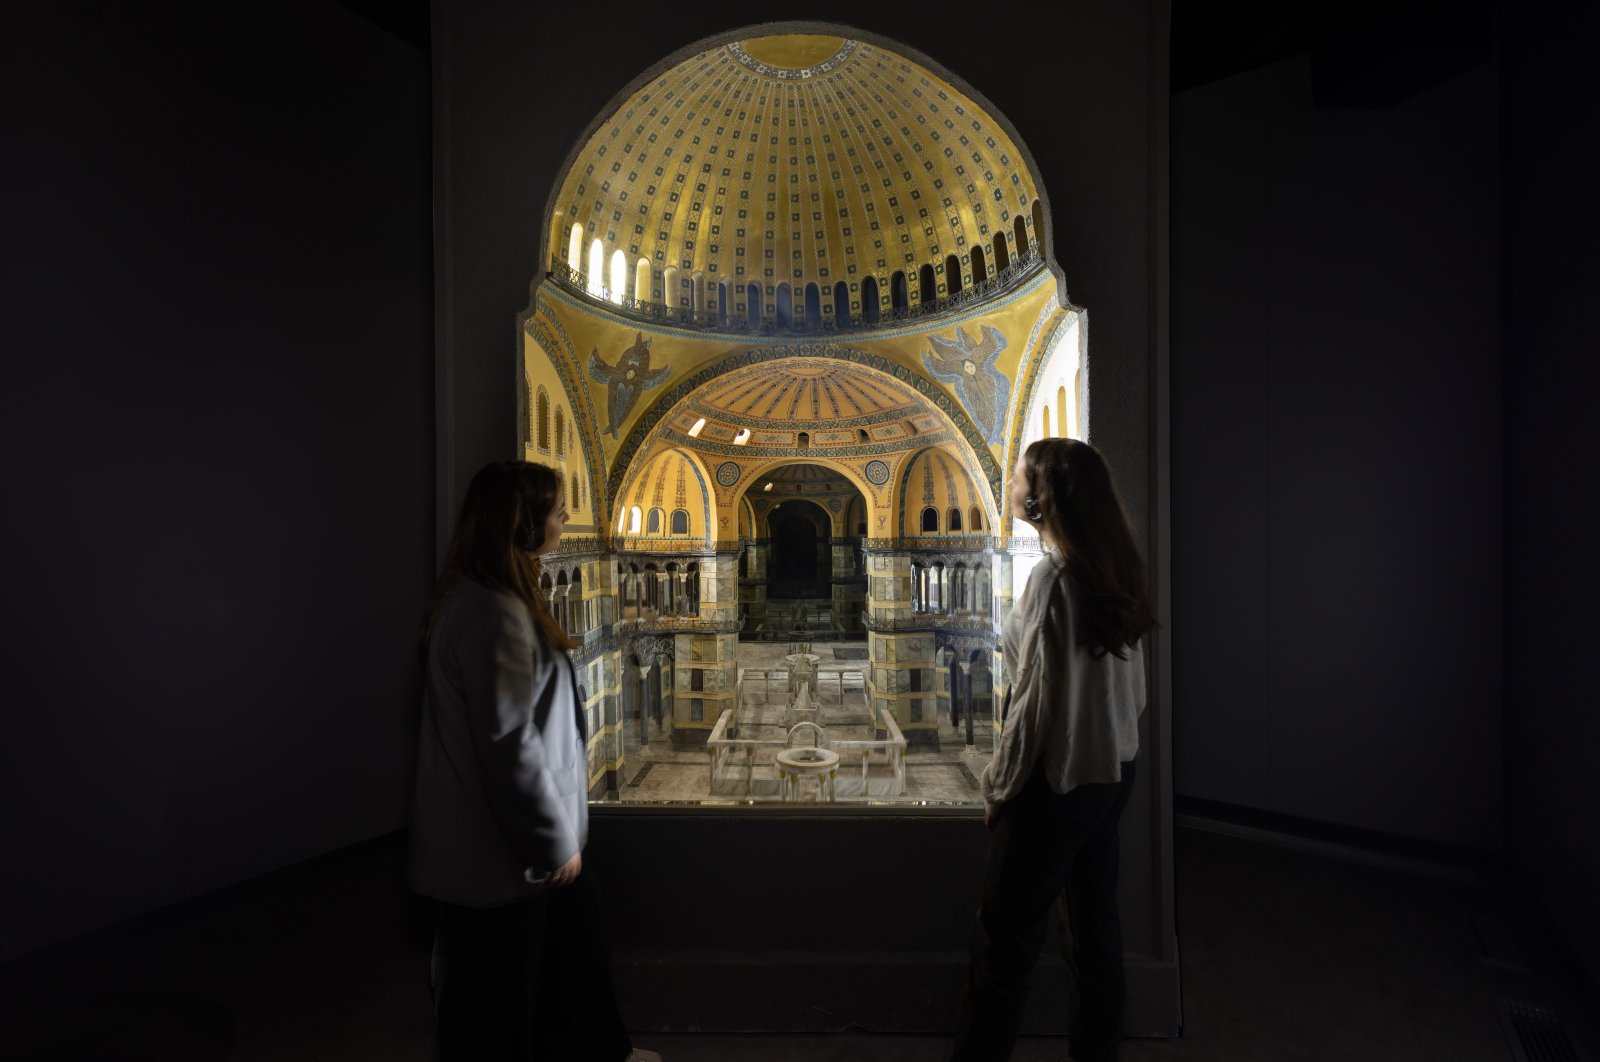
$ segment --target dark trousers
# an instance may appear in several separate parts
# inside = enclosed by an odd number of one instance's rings
[[[440,1058],[444,1062],[527,1062],[544,1059],[580,1062],[624,1062],[632,1047],[617,1011],[597,890],[590,874],[584,871],[570,886],[543,890],[505,907],[484,909],[438,904],[437,1021]]]
[[[1081,785],[1065,795],[1056,794],[1036,771],[1020,795],[1000,807],[993,826],[980,906],[971,935],[969,976],[950,1062],[1003,1062],[1010,1057],[1020,1027],[1030,978],[1045,938],[1051,906],[1060,900],[1071,935],[1069,962],[1078,997],[1076,1008],[1068,1001],[1070,1045],[1074,1062],[1113,1062],[1121,1039],[1124,992],[1124,967],[1116,894],[1119,864],[1119,819],[1133,789],[1134,763],[1123,763],[1121,783]]]

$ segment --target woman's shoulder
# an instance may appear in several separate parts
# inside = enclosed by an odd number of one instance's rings
[[[509,620],[531,624],[531,619],[525,602],[515,594],[468,576],[460,579],[445,600],[444,608],[460,620],[470,624],[496,619]]]

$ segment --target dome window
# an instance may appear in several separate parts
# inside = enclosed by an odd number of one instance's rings
[[[750,428],[743,428],[734,436],[733,443],[736,445],[747,445],[751,434]]]
[[[575,223],[571,228],[567,260],[568,267],[574,272],[581,272],[582,264],[583,228],[581,223]]]
[[[590,246],[588,269],[588,274],[586,278],[586,292],[592,296],[599,298],[604,298],[604,254],[602,240],[594,239]]]
[[[688,430],[687,435],[692,438],[698,438],[706,423],[706,419],[702,416]]]
[[[613,253],[610,266],[610,300],[613,304],[622,305],[626,294],[627,278],[627,265],[625,253],[619,249]]]

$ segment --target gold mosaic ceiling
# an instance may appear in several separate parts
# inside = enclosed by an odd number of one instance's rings
[[[885,377],[869,374],[854,366],[824,359],[793,358],[728,375],[708,385],[691,399],[690,407],[701,415],[749,427],[793,426],[847,426],[920,412],[922,406],[910,391]]]
[[[745,283],[850,282],[853,288],[869,273],[884,283],[892,272],[933,264],[941,279],[946,255],[966,256],[972,246],[991,247],[997,234],[1010,234],[1016,216],[1028,217],[1037,189],[1016,146],[996,121],[939,75],[881,46],[839,37],[800,34],[753,38],[716,47],[675,65],[637,90],[583,145],[562,184],[553,220],[552,254],[566,256],[573,222],[583,224],[584,264],[592,238],[601,238],[606,262],[620,248],[632,268],[645,257],[657,273],[670,266]]]

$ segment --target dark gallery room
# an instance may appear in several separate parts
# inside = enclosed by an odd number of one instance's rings
[[[7,862],[0,899],[0,1057],[35,1062],[389,1062],[527,1057],[615,1062],[1064,1062],[1600,1062],[1600,700],[1595,432],[1580,407],[1600,386],[1587,320],[1600,220],[1584,146],[1600,128],[1595,5],[1551,0],[1374,4],[1081,0],[1033,8],[637,4],[596,12],[501,0],[183,3],[25,7],[7,20],[8,380],[3,396],[11,594],[0,784]]]

